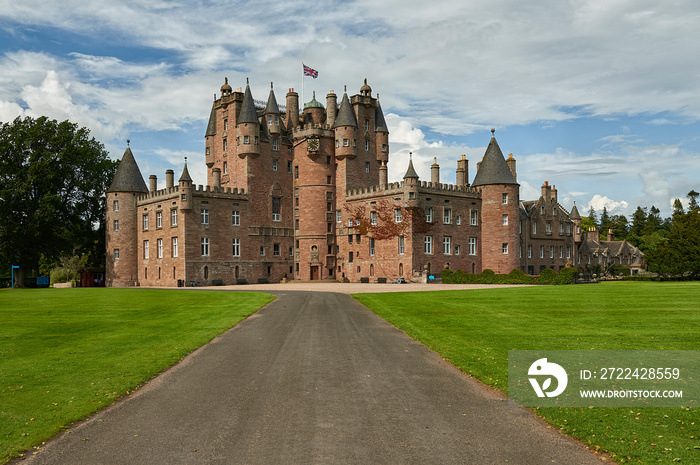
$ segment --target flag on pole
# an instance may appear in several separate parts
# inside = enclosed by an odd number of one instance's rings
[[[310,76],[315,79],[318,77],[318,71],[309,67],[302,63],[303,65],[303,72],[304,76]]]

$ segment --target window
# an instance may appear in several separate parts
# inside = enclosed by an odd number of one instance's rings
[[[119,231],[119,220],[114,220],[113,223],[113,230],[115,231]]]
[[[502,243],[502,253],[504,254],[508,254],[508,243]]]
[[[373,238],[369,238],[369,252],[370,256],[374,256],[375,254],[375,239]]]
[[[273,243],[273,254],[275,257],[279,257],[281,255],[280,250],[280,245],[279,243],[275,243],[274,245]]]
[[[353,145],[352,143],[353,148],[356,148],[356,139],[353,139]]]
[[[259,137],[257,136],[255,136],[254,139],[254,145],[258,145],[259,141]]]
[[[471,225],[473,226],[477,226],[478,224],[478,211],[476,210],[471,210],[470,215],[471,213]]]
[[[469,255],[476,255],[477,253],[477,239],[473,237],[469,237]]]
[[[560,259],[563,258],[563,246],[559,246],[559,257]]]
[[[177,226],[177,209],[172,209],[171,212],[171,226]]]
[[[277,171],[278,169],[278,161],[276,160],[272,160],[272,169],[273,171]]]
[[[528,254],[527,252],[528,258],[532,258],[532,245],[528,245]]]
[[[266,247],[262,246],[260,248],[260,256],[265,256],[265,248]]]
[[[504,205],[508,203],[508,195],[507,193],[503,193],[502,196],[502,204],[504,204]]]
[[[519,234],[522,234],[522,228],[523,222],[521,219],[519,222]]]
[[[163,258],[163,240],[164,239],[160,238],[158,239],[157,240],[157,257],[159,258]]]
[[[382,144],[382,152],[386,153],[387,151],[387,144]]]
[[[349,147],[349,139],[343,139],[343,147]]]
[[[571,248],[572,247],[568,246],[566,248],[566,258],[569,259],[571,258]],[[628,265],[629,263],[629,258],[628,260]]]
[[[370,143],[369,140],[366,140],[365,143],[365,151],[369,151],[370,147]],[[369,168],[369,163],[366,163],[366,169],[368,170]],[[368,172],[370,171],[366,171]]]
[[[433,207],[428,207],[426,210],[426,222],[431,223],[433,222]]]
[[[503,214],[502,217],[502,224],[505,225],[503,226],[508,225],[508,214]]]
[[[287,171],[288,173],[292,173],[292,163],[293,162],[289,161],[287,163]]]
[[[115,248],[113,251],[113,255],[115,260],[117,260],[119,259],[119,255],[120,251],[118,248]]]
[[[349,263],[353,263],[353,259],[354,257],[353,252],[349,252],[348,261]]]
[[[160,229],[161,227],[162,229],[162,212],[158,211],[160,212],[156,212],[156,227]]]
[[[544,247],[542,244],[540,247],[540,258],[544,258]]]
[[[295,179],[299,179],[299,167],[297,166],[294,167],[295,173]]]
[[[399,236],[398,239],[398,252],[401,256],[402,255],[405,253],[405,243],[404,236]]]
[[[232,225],[235,226],[239,226],[240,224],[240,212],[238,211],[232,211]]]
[[[341,223],[342,221],[342,215],[341,210],[336,210],[336,223]]]
[[[444,209],[443,222],[445,224],[450,224],[452,220],[452,210],[449,208],[445,207]]]
[[[356,242],[359,244],[361,241],[361,236],[362,235],[358,234],[356,236]]]
[[[143,255],[144,259],[148,259],[149,257],[149,242],[148,240],[144,240],[143,243]]]
[[[209,238],[201,238],[201,255],[204,256],[209,256]]]
[[[457,215],[456,220],[456,225],[461,225],[461,215]]]
[[[327,184],[329,184],[330,186],[331,182],[331,176],[327,176]]]
[[[238,238],[233,238],[232,243],[232,255],[235,257],[240,257],[240,239]]]
[[[276,197],[272,197],[272,217],[273,221],[281,221],[281,198]]]
[[[443,254],[447,255],[451,255],[452,251],[451,242],[451,237],[447,236],[443,238]]]
[[[228,120],[226,119],[224,119],[224,130],[227,130],[228,128]]]
[[[550,246],[550,259],[553,258],[554,258],[554,246]]]
[[[348,243],[352,243],[353,241],[353,236],[354,235],[350,234],[348,236]]]
[[[369,120],[367,119],[365,119],[364,123],[365,131],[368,131],[369,129]]]
[[[293,257],[294,253],[293,255],[293,247],[289,247],[289,256],[292,257]],[[291,273],[291,270],[290,271]]]
[[[455,255],[460,255],[460,247],[459,245],[455,245]]]
[[[209,224],[209,210],[207,209],[202,209],[201,212],[201,224]]]
[[[395,218],[395,222],[398,223],[402,222],[402,215],[401,210],[400,208],[396,208],[394,211]]]
[[[559,235],[563,235],[564,233],[564,224],[560,222],[559,225]]]
[[[226,152],[227,150],[227,139],[225,138],[223,138],[223,151]]]
[[[353,220],[352,218],[348,218],[348,227],[352,227],[353,225]]]
[[[371,212],[370,213],[370,221],[371,225],[376,225],[377,223],[377,212],[373,211]]]
[[[113,203],[113,211],[119,211],[119,202],[118,200],[114,200]]]
[[[278,139],[276,138],[275,137],[272,141],[272,150],[274,151],[278,151]]]
[[[532,234],[535,235],[537,234],[537,223],[535,222],[533,222],[532,227]]]
[[[433,253],[432,242],[432,236],[425,236],[424,241],[424,253],[427,254],[431,255]]]
[[[545,225],[545,234],[547,235],[551,235],[552,233],[552,229],[551,227],[552,225],[550,221],[547,221]]]
[[[176,237],[172,237],[171,240],[171,253],[174,258],[178,257],[178,238]]]
[[[250,144],[250,136],[248,135],[244,135],[244,144]]]
[[[148,214],[144,214],[143,217],[143,230],[148,230],[149,228],[149,216]]]
[[[569,236],[571,235],[571,224],[566,224],[566,235]]]
[[[370,164],[369,162],[365,162],[365,171],[366,173],[370,173]],[[369,142],[366,142],[366,145],[368,146]],[[368,150],[368,147],[367,148],[366,146],[366,150]]]

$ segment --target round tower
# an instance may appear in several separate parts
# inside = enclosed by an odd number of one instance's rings
[[[357,121],[353,110],[350,104],[347,92],[344,93],[337,116],[332,128],[335,132],[336,158],[340,159],[345,158],[354,158],[357,154],[356,143]]]
[[[110,186],[106,193],[106,287],[123,287],[136,285],[138,280],[138,234],[137,197],[144,194],[148,194],[148,189],[127,142],[127,147]]]
[[[312,100],[304,105],[304,115],[303,120],[305,126],[310,125],[322,125],[326,117],[324,108],[322,104],[316,100],[314,90]]]
[[[326,122],[329,126],[333,126],[336,118],[337,112],[337,96],[332,89],[326,96]]]
[[[519,249],[520,245],[519,220],[520,211],[519,204],[519,186],[514,177],[493,134],[496,131],[492,129],[492,138],[480,163],[472,186],[480,188],[482,200],[481,211],[481,250],[482,270],[489,269],[498,274],[506,274],[515,269],[520,269]]]
[[[389,157],[389,134],[388,127],[386,122],[378,99],[380,95],[377,95],[377,98],[375,110],[375,144],[377,156],[377,159],[385,164],[388,163]]]
[[[238,148],[237,153],[242,159],[247,156],[252,157],[257,157],[260,153],[260,125],[249,85],[247,83],[242,104],[236,121],[237,137],[236,143]]]
[[[299,96],[297,92],[291,87],[286,95],[286,124],[288,130],[292,130],[298,125],[299,119]]]

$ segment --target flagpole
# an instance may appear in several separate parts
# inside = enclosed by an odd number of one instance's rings
[[[301,107],[303,111],[304,99],[304,65],[302,61],[302,96]]]

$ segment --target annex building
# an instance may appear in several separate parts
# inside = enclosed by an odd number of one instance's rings
[[[205,136],[207,186],[194,185],[185,164],[176,184],[174,170],[165,171],[165,189],[157,189],[157,177],[151,174],[147,186],[129,146],[126,150],[107,194],[106,217],[106,286],[173,286],[194,281],[207,285],[305,280],[374,281],[401,277],[414,281],[447,268],[479,273],[486,268],[504,274],[516,269],[536,275],[547,267],[558,271],[566,266],[583,266],[580,256],[604,263],[631,261],[640,265],[643,254],[629,244],[603,243],[581,231],[581,218],[575,206],[569,212],[558,203],[556,187],[544,182],[539,200],[521,201],[514,156],[504,156],[493,134],[470,182],[469,161],[463,155],[456,165],[456,184],[441,184],[438,160],[431,166],[431,180],[420,180],[410,160],[402,182],[388,183],[389,131],[380,104],[366,80],[356,95],[339,97],[331,90],[324,104],[314,98],[300,107],[298,94],[290,88],[281,110],[272,87],[266,101],[255,101],[249,88],[233,90],[227,80],[214,100]]]

